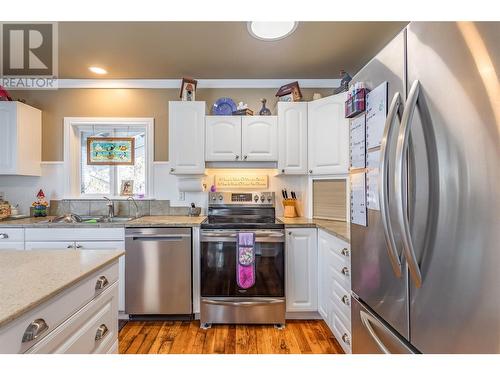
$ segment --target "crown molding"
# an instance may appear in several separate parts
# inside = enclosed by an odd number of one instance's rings
[[[181,79],[58,79],[58,89],[116,89],[120,88],[133,89],[179,89],[181,85]],[[294,81],[298,81],[301,88],[318,88],[331,89],[340,85],[340,79],[198,79],[197,88],[271,88],[276,89],[286,84]]]

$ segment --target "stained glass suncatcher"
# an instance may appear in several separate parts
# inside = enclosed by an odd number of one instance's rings
[[[87,164],[92,165],[134,165],[135,160],[135,138],[113,137],[114,138],[92,137],[87,138]]]

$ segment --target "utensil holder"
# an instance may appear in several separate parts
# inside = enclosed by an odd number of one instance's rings
[[[293,199],[285,199],[282,201],[284,209],[284,213],[283,216],[287,218],[293,218],[298,216],[297,214],[296,203],[297,201]]]

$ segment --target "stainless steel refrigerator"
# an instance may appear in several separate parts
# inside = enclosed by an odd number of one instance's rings
[[[367,226],[351,224],[352,274],[352,353],[500,353],[500,54],[500,23],[412,22],[353,78],[353,82],[363,82],[370,90],[387,81],[387,116],[380,146],[367,152],[379,151],[378,180],[379,210],[367,209]]]

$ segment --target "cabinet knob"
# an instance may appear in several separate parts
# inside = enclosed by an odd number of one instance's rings
[[[73,245],[75,244],[68,244],[67,247],[68,249],[76,247]]]
[[[44,319],[39,318],[35,320],[31,323],[29,325],[26,329],[23,335],[22,341],[23,343],[35,340],[36,339],[44,332],[48,330],[49,326],[47,324]]]
[[[344,304],[348,306],[350,305],[350,301],[348,296],[346,295],[344,295],[341,299],[341,300]]]
[[[292,234],[291,230],[289,233],[288,231],[288,235],[291,235]]]
[[[244,156],[244,160],[247,160],[247,157],[249,156],[245,155]]]
[[[349,251],[347,248],[343,248],[341,251],[341,254],[344,256],[348,257],[350,256]]]
[[[83,245],[79,244],[76,244],[75,248],[78,249],[83,248]]]
[[[105,324],[101,324],[98,328],[96,332],[95,339],[95,341],[99,341],[106,336],[106,335],[109,331],[106,325]]]
[[[348,267],[343,267],[341,271],[345,276],[349,276],[349,271]]]
[[[348,345],[350,345],[350,338],[348,334],[346,333],[342,335],[342,341],[343,341]]]
[[[8,239],[9,237],[7,233],[0,233],[0,239]]]
[[[281,172],[284,173],[285,173],[285,169],[282,169]]]
[[[109,282],[105,276],[100,276],[96,282],[95,289],[96,293],[98,291],[100,291],[106,287],[109,283]]]
[[[239,159],[239,155],[236,155],[235,158],[237,161]]]
[[[313,172],[312,168],[310,171],[309,169],[309,174],[312,174]]]
[[[175,170],[175,168],[171,168],[170,171],[170,172],[174,172]]]

